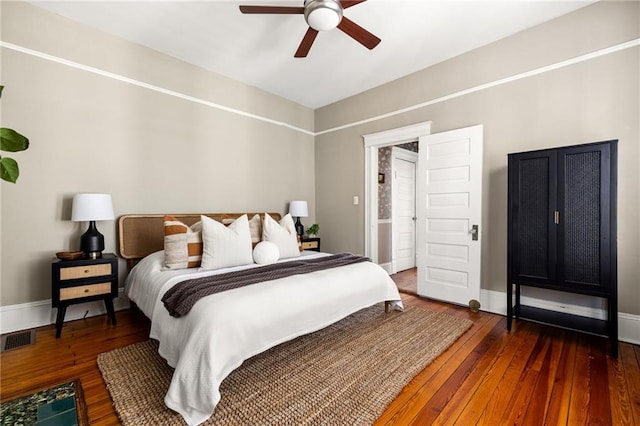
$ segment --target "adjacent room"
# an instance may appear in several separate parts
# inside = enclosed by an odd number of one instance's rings
[[[640,424],[640,1],[551,1],[277,0],[80,2],[0,1],[0,94],[2,137],[0,200],[0,424],[122,425],[435,424]]]

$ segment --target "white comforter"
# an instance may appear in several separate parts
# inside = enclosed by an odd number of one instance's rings
[[[186,279],[258,266],[254,265],[211,271],[199,271],[195,269],[172,271],[162,271],[163,252],[157,252],[144,259],[131,271],[126,282],[126,293],[152,321],[150,337],[159,341],[159,353],[175,369],[170,387],[164,400],[168,407],[181,414],[189,425],[197,425],[207,420],[212,414],[221,397],[219,390],[221,382],[245,360],[283,342],[323,328],[357,311],[383,301],[396,301],[396,309],[403,309],[397,287],[384,270],[374,263],[366,262],[261,283],[207,296],[196,303],[188,315],[180,318],[171,317],[161,301],[162,295],[175,284]],[[311,258],[326,255],[321,253],[302,252]]]

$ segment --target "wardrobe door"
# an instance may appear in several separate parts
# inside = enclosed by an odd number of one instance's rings
[[[611,284],[611,251],[610,247],[612,214],[611,207],[611,144],[597,144],[586,146],[561,149],[558,154],[558,167],[559,227],[559,257],[558,282],[565,286],[590,292],[607,292]]]
[[[557,239],[553,213],[556,209],[557,197],[556,177],[557,173],[557,154],[555,149],[509,155],[509,274],[511,280],[523,283],[541,284],[544,286],[553,285],[556,279],[556,267]]]

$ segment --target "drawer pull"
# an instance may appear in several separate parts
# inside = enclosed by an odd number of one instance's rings
[[[85,291],[83,292],[88,293],[90,290],[88,288],[83,290]]]
[[[84,272],[86,274],[90,272],[90,270],[89,269],[85,269]]]

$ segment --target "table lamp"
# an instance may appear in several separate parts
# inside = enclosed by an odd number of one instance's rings
[[[72,215],[71,220],[78,222],[89,222],[89,228],[81,237],[80,249],[84,252],[86,257],[93,259],[100,258],[104,249],[104,236],[97,230],[95,221],[114,220],[114,215],[111,198],[110,194],[101,194],[86,193],[82,194],[76,194],[73,199]]]
[[[299,236],[302,237],[304,233],[304,227],[300,221],[300,217],[308,217],[308,207],[306,201],[291,201],[289,207],[289,212],[291,216],[297,218],[295,225],[296,231]]]

